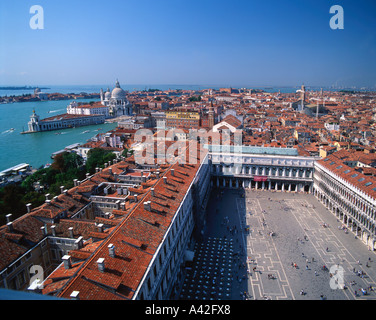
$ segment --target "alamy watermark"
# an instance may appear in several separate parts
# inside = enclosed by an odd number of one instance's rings
[[[34,30],[40,29],[44,29],[44,10],[42,6],[38,5],[34,5],[30,7],[29,13],[34,15],[30,18],[29,24],[30,28]]]
[[[334,290],[339,289],[344,289],[345,284],[344,281],[344,271],[343,267],[337,264],[338,265],[333,265],[331,266],[329,271],[331,275],[330,282],[329,280],[330,288]]]
[[[188,133],[182,129],[160,130],[155,133],[149,129],[140,129],[136,131],[134,139],[135,143],[133,149],[135,162],[138,164],[147,164],[151,165],[158,164],[172,164],[177,161],[180,164],[190,164],[195,165],[204,159],[209,148],[216,148],[216,152],[225,155],[236,153],[239,156],[242,152],[242,144],[243,130],[237,130],[232,132],[228,129],[221,130],[220,132],[207,131],[204,129],[190,129]]]
[[[342,6],[338,5],[333,5],[332,7],[331,5],[329,12],[330,14],[334,14],[331,18],[329,22],[330,28],[333,30],[340,29],[344,29],[344,11]]]
[[[29,270],[31,277],[30,276],[29,286],[36,286],[34,287],[38,289],[42,289],[44,288],[43,284],[44,278],[44,270],[42,266],[38,265],[32,265]]]

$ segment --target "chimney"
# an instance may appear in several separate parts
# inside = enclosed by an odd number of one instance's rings
[[[73,229],[73,227],[69,227],[68,229],[69,235],[70,238],[74,238]]]
[[[138,200],[138,196],[139,195],[135,194],[134,197],[135,202],[139,201]]]
[[[71,264],[71,256],[67,255],[64,255],[62,258],[62,259],[64,263],[64,268],[66,269],[70,269],[72,265]]]
[[[96,167],[95,170],[97,174],[100,170],[99,167]]]
[[[74,300],[79,300],[79,291],[73,291],[70,296],[71,299]]]
[[[78,184],[78,179],[74,179],[73,182],[74,182],[74,186],[75,188]]]
[[[56,237],[56,225],[52,225],[51,227],[51,231],[53,236]]]
[[[105,259],[104,258],[100,258],[97,260],[98,270],[101,272],[105,272],[105,265],[104,263]]]
[[[146,201],[148,202],[144,202],[144,209],[148,211],[151,211],[151,201]]]
[[[110,212],[106,212],[105,214],[105,218],[108,219],[109,219],[111,213]],[[120,203],[120,201],[119,199],[116,203],[118,203],[119,200]],[[120,206],[120,205],[119,204],[119,206]]]
[[[108,170],[110,175],[112,175],[113,174],[112,169],[113,168],[109,168],[109,170]]]
[[[31,208],[32,204],[31,203],[27,203],[29,204],[26,204],[27,212],[30,213],[31,212]]]
[[[86,173],[86,178],[89,178],[90,177],[90,173]]]
[[[83,238],[81,235],[75,242],[76,247],[77,249],[81,249],[83,245]]]
[[[43,236],[47,236],[47,230],[46,226],[44,226],[40,228],[42,232]]]
[[[121,201],[119,200],[117,200],[115,204],[116,204],[116,209],[120,209],[120,205]]]
[[[158,172],[160,171],[156,172],[157,179],[161,178],[160,177],[160,172]]]
[[[7,224],[9,233],[10,232],[13,232],[14,231],[13,224],[12,222],[8,222]]]
[[[163,178],[164,183],[167,184],[167,177],[165,175]]]
[[[152,188],[151,189],[151,195],[154,196],[155,196],[155,191],[154,190],[156,189]]]
[[[68,190],[66,189],[62,192],[66,195],[68,194]]]
[[[6,217],[6,221],[7,223],[11,222],[11,220],[12,214],[7,214]]]
[[[115,248],[113,244],[109,244],[108,246],[109,252],[110,257],[114,258],[115,256]]]
[[[65,187],[64,186],[60,186],[60,193],[63,194],[64,193],[64,189]]]
[[[50,194],[48,193],[49,194],[45,194],[46,202],[50,199],[49,198]]]
[[[174,171],[176,170],[172,169],[171,170],[171,175],[174,176]]]
[[[126,210],[126,203],[124,202],[121,203],[121,208],[122,210]]]
[[[98,232],[103,232],[103,224],[101,223],[97,225],[98,228]]]

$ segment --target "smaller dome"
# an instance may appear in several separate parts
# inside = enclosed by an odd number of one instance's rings
[[[111,96],[111,93],[108,87],[107,92],[106,90],[104,97],[105,95],[105,100],[110,100]]]

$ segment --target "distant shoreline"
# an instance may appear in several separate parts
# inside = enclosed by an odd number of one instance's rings
[[[41,89],[43,89],[46,90],[51,88],[45,87],[41,88],[37,87],[25,86],[21,87],[15,86],[10,86],[6,87],[0,87],[0,90],[34,90],[38,88]]]

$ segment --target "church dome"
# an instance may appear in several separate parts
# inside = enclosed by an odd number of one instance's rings
[[[111,96],[111,91],[110,93],[109,87],[105,93],[105,100],[110,100]]]
[[[111,95],[113,99],[120,100],[126,99],[126,93],[120,86],[119,82],[117,80],[115,87],[112,91],[112,93]]]

